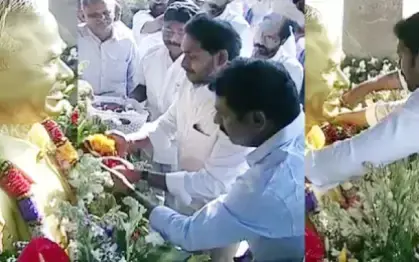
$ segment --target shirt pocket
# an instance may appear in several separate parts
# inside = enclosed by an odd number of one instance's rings
[[[128,68],[128,63],[127,59],[116,57],[114,57],[108,56],[105,67],[105,77],[110,81],[113,83],[118,83],[118,84],[127,82]]]
[[[179,156],[179,160],[180,168],[184,170],[192,172],[197,171],[204,167],[205,162],[210,155],[214,145],[215,139],[214,135],[206,134],[205,130],[201,132],[191,127],[191,128],[187,135],[180,144]]]

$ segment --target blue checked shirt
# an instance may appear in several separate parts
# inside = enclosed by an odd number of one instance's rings
[[[291,124],[276,134],[247,156],[250,168],[246,173],[239,177],[228,194],[221,196],[208,204],[191,216],[182,215],[173,210],[163,206],[156,207],[152,212],[150,218],[150,223],[153,229],[160,233],[164,238],[188,251],[206,250],[225,246],[246,240],[256,261],[264,262],[271,261],[287,261],[291,262],[302,261],[304,256],[304,117],[303,112]]]

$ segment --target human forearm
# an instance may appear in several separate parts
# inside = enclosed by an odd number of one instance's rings
[[[350,124],[362,127],[368,126],[368,124],[366,116],[366,110],[364,109],[362,110],[353,112],[343,113],[338,115],[334,120],[340,123],[345,124]]]
[[[401,89],[401,83],[399,79],[399,71],[394,71],[390,73],[373,80],[367,81],[360,84],[356,87],[347,92],[342,96],[342,100],[345,104],[349,106],[353,106],[365,98],[369,93],[375,92],[389,90]]]
[[[320,150],[309,152],[306,156],[305,160],[306,174],[307,178],[317,187],[327,187],[334,184],[344,182],[363,175],[369,170],[365,167],[365,163],[371,163],[374,165],[385,165],[404,158],[414,153],[419,152],[419,140],[410,138],[417,136],[418,122],[417,104],[419,97],[416,93],[415,97],[411,96],[407,102],[397,110],[373,127],[352,138],[339,142]]]
[[[172,243],[181,247],[185,250],[190,251],[206,250],[216,248],[224,247],[238,242],[244,239],[249,240],[257,236],[250,230],[247,230],[247,226],[242,226],[240,221],[232,215],[220,201],[215,200],[198,211],[192,216],[185,216],[176,212],[166,207],[160,206],[153,210],[150,216],[150,224],[152,228],[161,234],[164,238]]]

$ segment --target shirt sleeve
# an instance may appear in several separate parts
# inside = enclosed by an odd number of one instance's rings
[[[166,174],[166,181],[169,192],[173,195],[179,197],[185,205],[191,205],[192,199],[196,199],[206,203],[227,192],[238,176],[246,172],[249,167],[246,160],[246,156],[252,149],[234,145],[225,134],[220,131],[209,158],[205,161],[204,168],[196,172],[188,172],[184,171],[171,173]]]
[[[138,51],[137,46],[134,41],[135,40],[132,40],[131,53],[131,58],[128,65],[127,76],[127,95],[131,94],[141,81],[145,82],[142,69],[140,65],[140,60]]]
[[[299,95],[301,92],[304,74],[304,70],[302,65],[300,63],[296,58],[286,58],[282,63],[287,70],[296,86]]]
[[[133,29],[134,38],[137,44],[139,45],[144,35],[144,34],[140,33],[143,28],[145,23],[148,22],[153,21],[153,17],[149,15],[143,11],[140,11],[134,15],[133,20]]]
[[[210,203],[190,217],[182,215],[173,210],[166,207],[160,206],[154,209],[150,216],[150,224],[152,228],[158,232],[167,240],[174,244],[179,246],[185,250],[192,251],[205,250],[224,247],[239,242],[244,239],[249,240],[257,237],[256,233],[248,229],[241,222],[239,217],[229,211],[229,209],[221,198]]]
[[[387,117],[389,115],[394,111],[405,104],[406,103],[406,99],[402,100],[382,103],[378,103],[371,106],[366,109],[365,113],[367,122],[370,127],[374,126],[383,119]]]
[[[309,152],[305,157],[306,176],[313,184],[318,189],[322,191],[331,187],[335,184],[339,184],[349,180],[363,175],[368,171],[364,163],[370,163],[376,166],[385,165],[404,158],[419,151],[419,139],[415,139],[419,125],[419,92],[415,91],[405,103],[375,126],[350,139],[338,142],[321,150]]]

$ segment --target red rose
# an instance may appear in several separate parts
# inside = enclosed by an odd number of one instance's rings
[[[313,230],[308,227],[306,227],[305,232],[305,261],[308,262],[322,262],[325,256],[325,249],[324,244],[320,236]]]
[[[42,257],[44,262],[70,262],[69,258],[65,251],[56,243],[48,239],[44,238],[36,238],[31,240],[31,241],[28,245],[23,251],[19,257],[17,261],[20,262],[41,262],[40,257]]]
[[[71,117],[71,122],[73,125],[77,125],[79,118],[80,115],[78,110],[76,109],[75,109],[72,114]]]

